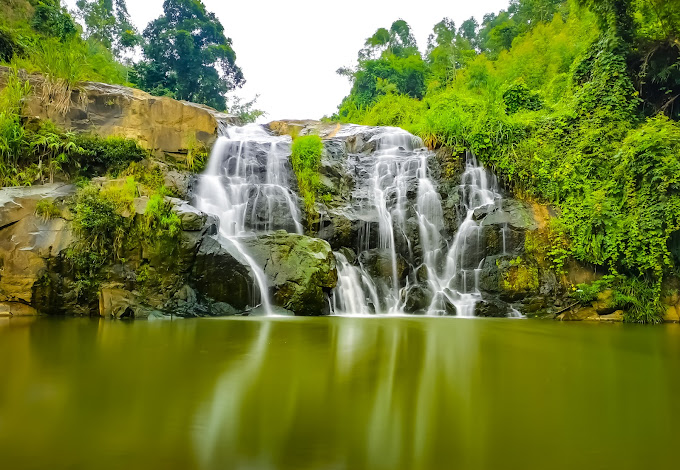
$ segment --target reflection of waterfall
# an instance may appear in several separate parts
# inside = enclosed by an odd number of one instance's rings
[[[260,267],[255,264],[238,239],[242,237],[279,229],[302,233],[297,199],[290,187],[288,158],[290,154],[290,138],[270,136],[262,126],[253,124],[242,127],[228,127],[222,131],[225,135],[219,137],[213,148],[205,173],[200,178],[195,204],[200,210],[219,217],[219,230],[223,242],[234,247],[249,265],[259,289],[262,304],[266,312],[271,312],[265,275]]]
[[[358,180],[354,197],[360,204],[365,221],[358,248],[359,253],[358,262],[351,265],[343,255],[338,256],[339,280],[335,295],[336,313],[399,313],[405,309],[433,315],[454,314],[461,316],[474,316],[475,304],[480,300],[479,279],[485,251],[481,238],[481,227],[474,217],[475,210],[490,205],[502,203],[495,179],[490,177],[470,153],[467,157],[466,168],[461,177],[459,213],[465,215],[452,241],[446,232],[441,199],[428,173],[428,161],[432,153],[423,148],[420,140],[401,129],[387,129],[372,138],[376,143],[376,150],[369,161],[358,157],[355,173],[368,175]],[[409,276],[404,275],[405,263],[411,267]],[[369,261],[371,268],[364,266]]]
[[[448,458],[464,459],[464,450],[479,458],[481,454],[470,451],[483,445],[478,433],[469,433],[479,422],[471,407],[475,397],[473,386],[479,351],[478,325],[472,322],[462,328],[430,327],[404,319],[375,322],[366,319],[342,318],[317,323],[310,329],[310,320],[263,320],[238,327],[239,334],[249,331],[247,346],[235,349],[235,358],[227,361],[194,416],[192,427],[193,444],[201,468],[267,469],[288,468],[362,468],[381,469],[444,468],[441,457],[444,449]],[[453,354],[440,354],[453,348]],[[391,321],[406,322],[396,325]]]

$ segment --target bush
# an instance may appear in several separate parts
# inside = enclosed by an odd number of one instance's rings
[[[22,56],[25,51],[24,47],[19,43],[17,41],[13,33],[9,30],[0,27],[0,61],[6,62],[10,63],[15,56]]]
[[[57,206],[53,200],[43,199],[36,204],[35,215],[41,218],[45,222],[53,218],[61,217],[61,210]]]
[[[178,215],[172,211],[172,205],[165,199],[162,192],[153,195],[148,202],[145,212],[145,234],[150,240],[161,241],[168,239],[175,240],[181,231],[181,221]]]
[[[77,34],[77,29],[74,21],[65,9],[61,7],[59,0],[43,0],[38,2],[35,8],[35,13],[31,21],[31,26],[37,31],[50,36],[56,37],[63,41],[73,37]]]
[[[147,157],[149,153],[138,145],[135,140],[118,137],[111,137],[103,138],[92,135],[79,135],[74,138],[75,144],[80,148],[75,156],[78,160],[81,167],[81,173],[87,176],[99,175],[109,172],[112,176],[116,177],[133,162],[138,162]]]
[[[587,305],[596,300],[599,294],[607,290],[612,290],[612,307],[624,311],[624,318],[627,322],[642,323],[660,323],[664,312],[660,299],[660,286],[649,280],[637,277],[629,277],[621,275],[607,275],[589,284],[579,284],[571,296],[583,305]]]

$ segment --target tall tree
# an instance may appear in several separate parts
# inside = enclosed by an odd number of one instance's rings
[[[410,27],[408,23],[402,19],[400,19],[392,23],[389,30],[385,28],[379,28],[371,37],[367,38],[364,47],[359,53],[359,61],[368,60],[391,55],[404,58],[419,54],[417,44]]]
[[[464,66],[475,54],[474,47],[469,40],[456,30],[455,24],[450,18],[445,18],[435,25],[428,39],[428,46],[426,56],[430,69],[429,85],[440,86],[447,84],[455,78],[456,71]],[[465,29],[474,31],[474,18],[464,23]],[[462,26],[460,31],[464,31]]]
[[[137,65],[138,85],[150,91],[161,91],[169,92],[177,98],[204,104],[223,110],[227,107],[225,93],[243,85],[244,81],[242,70],[236,65],[236,55],[232,47],[232,40],[225,36],[224,29],[214,13],[207,11],[201,0],[165,0],[163,6],[164,14],[149,24],[143,34],[145,40],[144,49],[145,60]]]
[[[123,52],[139,44],[141,40],[138,32],[131,21],[125,0],[78,0],[76,4],[77,8],[77,16],[83,20],[86,28],[85,35],[99,42],[114,53],[117,57],[121,57]]]

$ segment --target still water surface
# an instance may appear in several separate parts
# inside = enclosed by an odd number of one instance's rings
[[[676,469],[680,458],[680,325],[648,326],[447,318],[333,318],[210,319],[130,322],[83,319],[0,319],[0,469],[376,469]]]

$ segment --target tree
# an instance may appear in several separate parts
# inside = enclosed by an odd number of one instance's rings
[[[141,40],[138,32],[132,23],[128,12],[125,0],[78,0],[76,4],[77,8],[77,16],[82,19],[86,27],[86,37],[96,40],[120,58],[123,52],[139,44]]]
[[[145,40],[144,49],[145,60],[136,66],[137,84],[147,91],[169,92],[177,98],[204,104],[222,110],[226,108],[226,93],[243,85],[244,81],[242,70],[236,65],[236,55],[232,47],[232,40],[225,36],[224,29],[214,13],[207,11],[201,0],[165,0],[163,6],[164,14],[149,24],[143,34]]]
[[[474,48],[470,41],[456,30],[455,23],[447,17],[434,26],[432,34],[428,37],[427,60],[430,67],[430,85],[441,86],[450,82],[455,78],[456,70],[464,67],[468,60],[475,56]],[[474,19],[464,22],[466,29],[474,31],[475,24]]]
[[[406,21],[400,19],[392,23],[389,31],[385,28],[379,28],[371,37],[367,38],[364,47],[359,53],[359,61],[375,59],[392,55],[404,58],[419,54],[416,40],[411,31],[410,27]]]
[[[30,25],[37,31],[46,35],[55,37],[63,42],[67,41],[76,36],[77,32],[76,26],[73,20],[66,10],[61,5],[59,0],[40,0],[35,7],[35,12]]]
[[[477,32],[479,25],[477,21],[474,17],[472,17],[462,23],[458,31],[459,35],[469,41],[471,45],[476,46]]]

